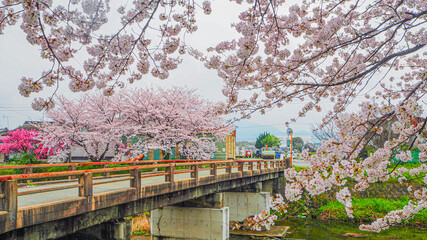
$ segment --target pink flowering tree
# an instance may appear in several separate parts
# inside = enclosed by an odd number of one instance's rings
[[[57,108],[47,111],[47,116],[53,120],[53,123],[46,123],[42,126],[43,130],[43,138],[42,142],[45,146],[50,147],[56,146],[60,143],[65,146],[55,154],[57,159],[66,160],[68,155],[73,148],[82,148],[86,153],[89,160],[96,162],[102,160],[110,149],[113,149],[122,142],[122,123],[119,117],[119,113],[114,110],[112,103],[116,101],[117,96],[108,97],[101,95],[93,95],[87,94],[76,100],[70,100],[61,96],[57,98]]]
[[[137,155],[141,153],[147,154],[148,149],[160,149],[170,152],[173,147],[179,147],[182,154],[195,158],[208,158],[216,151],[215,142],[228,134],[230,128],[223,125],[222,119],[215,115],[214,105],[202,99],[190,90],[176,88],[171,90],[159,89],[144,89],[123,91],[108,97],[101,94],[88,94],[77,100],[68,100],[62,97],[58,98],[58,107],[47,112],[48,116],[55,122],[43,127],[45,135],[43,143],[50,146],[61,142],[68,146],[61,154],[63,155],[69,152],[72,146],[82,147],[91,161],[99,161],[103,159],[108,150],[118,147],[119,151],[115,157],[119,159],[125,154]],[[133,145],[121,148],[124,137],[133,140]]]
[[[0,137],[0,152],[7,154],[20,154],[27,153],[34,156],[38,159],[43,159],[53,154],[53,149],[50,149],[43,146],[38,139],[40,132],[35,130],[15,129],[17,130],[9,131],[7,135]]]
[[[232,25],[241,37],[222,42],[204,52],[197,51],[186,45],[182,35],[196,31],[197,12],[211,14],[210,1],[184,1],[136,0],[131,4],[116,9],[121,19],[120,27],[112,32],[100,31],[108,19],[112,19],[109,2],[101,0],[74,0],[65,5],[57,1],[37,0],[33,1],[7,0],[0,8],[0,34],[7,27],[20,24],[29,42],[41,50],[42,56],[53,64],[38,77],[23,77],[19,89],[22,95],[26,96],[67,80],[72,91],[85,91],[96,87],[102,89],[108,95],[126,82],[132,83],[147,73],[164,80],[180,62],[179,55],[187,52],[204,62],[207,68],[215,70],[225,83],[223,91],[228,100],[217,109],[222,113],[239,112],[244,119],[257,111],[262,112],[275,107],[286,107],[286,103],[300,101],[305,103],[295,120],[313,110],[325,112],[324,124],[334,121],[338,129],[337,137],[323,142],[317,154],[305,157],[312,167],[299,173],[292,169],[287,171],[286,199],[296,201],[304,192],[313,197],[338,187],[337,200],[345,204],[348,215],[352,216],[352,192],[366,190],[373,183],[397,177],[401,182],[407,181],[403,174],[407,171],[414,179],[427,170],[425,163],[416,169],[397,168],[401,163],[411,159],[409,150],[417,145],[422,163],[427,160],[427,147],[425,143],[426,116],[424,110],[427,79],[426,45],[427,41],[427,0],[378,0],[356,1],[324,0],[302,1],[294,4],[283,0],[234,0],[232,4],[242,5],[247,9],[237,14],[240,20]],[[394,211],[370,225],[360,226],[365,230],[379,231],[412,217],[427,206],[427,187],[411,190],[415,199],[404,208]],[[390,122],[392,133],[390,138],[382,143],[370,157],[361,160],[360,154],[374,138],[382,133],[386,122]],[[54,102],[50,99],[35,99],[34,109],[51,108]],[[367,99],[361,104],[359,112],[347,112],[348,107],[360,97]],[[77,55],[88,56],[81,69],[69,63]],[[400,161],[390,170],[386,169],[394,155]],[[332,109],[325,109],[324,102],[334,102]],[[353,187],[349,187],[350,180],[358,183]]]
[[[193,90],[188,90],[180,88],[166,89],[157,88],[159,89],[143,89],[124,91],[117,94],[120,99],[116,104],[116,107],[120,113],[127,129],[123,131],[129,136],[140,139],[137,143],[133,144],[132,151],[137,153],[142,151],[145,152],[149,149],[160,149],[170,152],[173,147],[179,147],[180,151],[183,155],[195,158],[210,158],[216,150],[215,143],[223,138],[231,131],[230,127],[225,126],[223,120],[215,114],[214,104],[203,99],[199,96],[195,94]]]
[[[403,0],[355,1],[309,1],[291,5],[284,1],[240,1],[236,4],[249,3],[248,9],[239,15],[239,21],[233,25],[240,38],[223,42],[210,49],[211,54],[205,55],[205,65],[211,69],[215,69],[224,80],[226,85],[223,92],[229,99],[222,107],[223,112],[239,112],[244,119],[257,110],[263,113],[268,109],[276,107],[286,107],[286,103],[298,101],[306,103],[294,120],[304,116],[311,110],[324,111],[323,102],[332,102],[335,106],[326,110],[323,125],[333,121],[338,129],[336,138],[323,141],[322,146],[315,155],[304,154],[304,158],[312,164],[310,168],[297,173],[293,168],[285,170],[286,181],[286,198],[290,201],[298,201],[304,193],[314,197],[331,190],[337,190],[336,199],[344,204],[348,216],[353,218],[352,193],[366,190],[374,183],[396,178],[401,182],[409,181],[427,172],[426,117],[424,110],[427,90],[427,60],[426,56],[427,32],[427,2],[422,0],[408,1]],[[378,232],[413,216],[427,207],[427,187],[409,189],[414,198],[402,209],[398,209],[375,221],[371,224],[361,225],[360,229]],[[360,157],[362,152],[377,136],[382,134],[385,123],[390,123],[391,133],[389,138],[380,145],[372,155],[364,159]],[[399,164],[412,160],[410,150],[417,146],[420,150],[421,166],[414,169],[398,168]],[[360,102],[360,112],[347,112],[348,107],[355,101]],[[399,160],[396,164],[390,163],[394,156]],[[405,178],[404,173],[411,175],[410,179]],[[359,97],[367,99],[362,102]],[[427,185],[427,177],[423,180]]]
[[[51,62],[51,67],[42,72],[40,76],[27,76],[22,78],[19,90],[22,95],[27,97],[34,93],[41,91],[46,87],[52,87],[64,80],[69,81],[69,87],[73,92],[86,91],[95,87],[105,90],[105,94],[111,94],[114,88],[121,87],[126,82],[133,82],[141,79],[143,75],[149,74],[162,80],[169,76],[169,71],[176,69],[180,61],[180,56],[189,50],[183,40],[183,36],[197,30],[196,21],[196,12],[211,13],[210,1],[187,1],[139,0],[111,9],[109,0],[73,0],[66,2],[61,2],[46,0],[7,0],[0,3],[0,35],[4,33],[5,28],[19,24],[29,43],[41,50],[41,57]],[[33,108],[38,109],[53,107],[53,98],[44,99],[38,98],[33,101]],[[119,26],[110,32],[111,28],[103,28],[110,17],[120,21]],[[76,67],[71,61],[77,56],[87,57],[82,68]],[[124,75],[129,76],[125,82],[119,78]],[[157,38],[150,38],[150,36],[160,36]]]

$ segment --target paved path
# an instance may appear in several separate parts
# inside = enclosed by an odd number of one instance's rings
[[[27,206],[61,200],[70,199],[78,197],[78,188],[69,188],[71,189],[58,190],[47,192],[43,192],[26,195],[18,196],[18,208]],[[130,180],[126,180],[124,181],[95,185],[93,187],[93,194],[123,189],[130,187]],[[58,187],[76,184],[78,182],[75,181],[67,183],[63,183],[51,184],[33,187],[26,187],[18,188],[18,192],[22,192],[26,191],[44,189],[54,187]],[[157,176],[153,177],[141,178],[141,185],[146,185],[165,182],[165,176]],[[191,177],[189,173],[184,173],[180,174],[175,174],[175,180],[187,179]],[[120,178],[109,178],[105,179],[94,179],[93,183],[96,183],[119,179]],[[204,170],[200,169],[199,172],[199,176],[205,176],[210,174],[210,170]],[[218,174],[225,173],[225,169],[217,169]],[[233,168],[233,172],[237,172],[237,168]],[[129,175],[127,175],[122,178],[129,177]]]
[[[296,158],[294,159],[293,160],[292,165],[294,166],[305,167],[309,167],[310,165],[310,163],[305,161],[301,159]]]
[[[310,163],[303,160],[297,157],[296,157],[294,158],[293,159],[293,166],[305,167],[309,167],[310,165]],[[241,159],[245,161],[249,161],[264,160],[260,158],[254,159],[250,159],[243,158]]]

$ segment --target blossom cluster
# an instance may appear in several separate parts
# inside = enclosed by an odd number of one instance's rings
[[[53,155],[60,146],[55,146],[54,148],[46,147],[40,142],[39,137],[42,135],[40,131],[35,130],[15,129],[17,130],[10,131],[5,135],[0,138],[0,152],[5,154],[28,153],[34,155],[38,159],[44,159],[49,156]]]
[[[19,90],[22,95],[27,97],[42,90],[44,86],[54,86],[65,80],[69,82],[69,87],[73,92],[87,91],[95,87],[102,89],[111,89],[122,87],[124,82],[120,78],[126,79],[131,83],[150,73],[155,77],[162,79],[169,77],[169,71],[175,69],[180,62],[180,56],[185,50],[184,35],[197,30],[196,15],[198,11],[207,15],[212,12],[210,1],[155,1],[137,0],[119,7],[116,13],[112,13],[109,0],[75,0],[65,3],[48,0],[33,1],[25,0],[4,0],[0,5],[0,34],[4,33],[5,28],[19,24],[29,43],[40,49],[41,57],[51,62],[51,67],[38,78],[32,77],[23,77],[19,86]],[[105,25],[111,17],[118,13],[121,20],[121,26],[115,31],[106,31]],[[70,61],[80,55],[86,58],[80,68]],[[34,105],[38,111],[45,108],[39,106],[43,101],[37,99]],[[146,37],[160,34],[161,38],[156,39]],[[46,105],[52,101],[45,100]]]
[[[261,213],[256,215],[252,217],[247,218],[248,225],[253,231],[270,230],[271,226],[275,225],[275,222],[279,217],[284,215],[287,211],[286,209],[287,205],[282,195],[277,193],[276,196],[270,196],[270,201],[269,203],[270,209],[264,209]],[[237,224],[233,227],[240,229],[243,225],[239,223],[235,223]]]
[[[46,115],[55,122],[43,125],[43,143],[47,146],[54,146],[60,143],[66,146],[55,154],[59,157],[63,157],[74,147],[81,147],[88,155],[90,160],[95,161],[101,160],[109,149],[113,149],[122,145],[117,150],[116,158],[121,160],[124,155],[136,156],[142,153],[146,155],[149,149],[160,149],[170,153],[173,147],[179,147],[180,154],[197,159],[209,159],[216,150],[215,141],[222,139],[231,132],[231,128],[225,125],[220,117],[215,114],[212,104],[196,95],[193,90],[188,90],[180,88],[168,89],[152,89],[148,88],[123,91],[119,91],[111,96],[106,96],[102,94],[87,94],[76,100],[70,100],[63,97],[57,97],[58,104],[57,108],[48,110]],[[132,144],[123,145],[123,138],[131,140]]]

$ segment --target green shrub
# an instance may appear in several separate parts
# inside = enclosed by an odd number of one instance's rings
[[[38,164],[42,163],[41,161],[36,159],[35,156],[25,152],[21,155],[17,155],[10,159],[9,162],[10,164],[17,165],[25,165],[34,164]]]

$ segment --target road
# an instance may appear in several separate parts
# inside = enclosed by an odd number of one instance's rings
[[[309,167],[310,165],[310,163],[298,158],[294,158],[292,164],[294,166],[305,167]]]
[[[18,208],[33,205],[45,203],[62,200],[70,199],[78,197],[78,186],[73,188],[65,189],[46,192],[42,192],[25,195],[18,196]],[[95,194],[128,188],[130,187],[130,180],[123,181],[96,185],[93,186],[93,194]],[[18,188],[18,194],[26,191],[40,190],[49,188],[67,186],[77,184],[77,180],[72,182],[51,184],[38,186],[24,187]],[[141,185],[146,185],[165,182],[165,176],[157,176],[153,177],[142,178]],[[175,174],[175,180],[179,180],[186,179],[190,178],[190,173],[183,173],[181,174]],[[199,176],[206,176],[210,174],[210,170],[199,170]],[[94,179],[93,183],[99,183],[109,181],[113,179]],[[225,169],[218,169],[218,174],[225,173]],[[237,168],[233,168],[233,172],[237,171]],[[130,177],[127,175],[122,178]],[[115,180],[120,178],[114,178]]]

